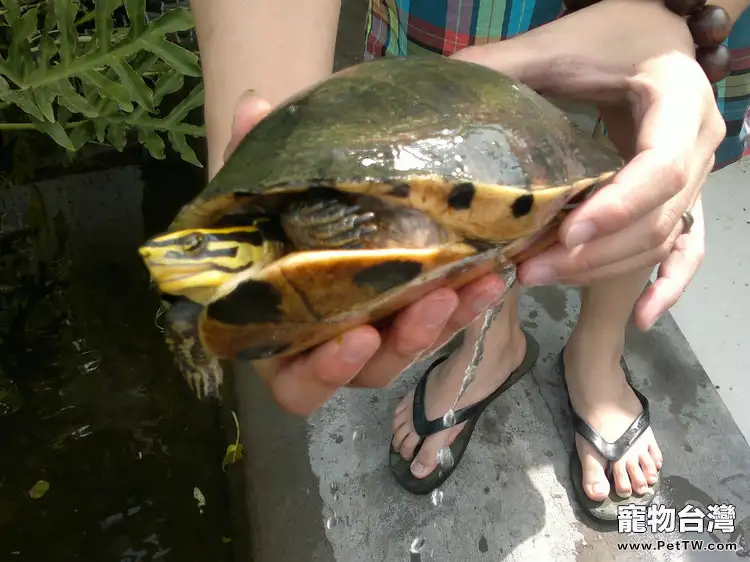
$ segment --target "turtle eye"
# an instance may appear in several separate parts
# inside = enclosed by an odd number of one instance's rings
[[[190,235],[183,245],[183,248],[185,252],[193,253],[201,249],[204,245],[205,240],[203,236],[199,233],[195,233]]]

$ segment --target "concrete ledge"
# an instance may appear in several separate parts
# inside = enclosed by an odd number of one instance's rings
[[[615,543],[679,539],[679,535],[623,535],[593,526],[576,508],[568,475],[568,460],[573,438],[556,361],[579,308],[578,292],[552,287],[528,291],[522,298],[522,318],[543,347],[539,362],[532,374],[485,411],[459,469],[443,487],[443,502],[434,507],[429,497],[417,498],[402,491],[392,479],[386,462],[393,407],[423,372],[424,364],[416,365],[387,390],[344,390],[306,422],[280,412],[252,372],[238,366],[236,385],[247,455],[246,470],[253,548],[252,559],[258,562],[294,561],[497,560],[732,560],[750,556],[750,448],[670,316],[663,320],[648,335],[631,330],[625,356],[636,386],[648,396],[652,405],[652,425],[665,456],[661,493],[655,502],[679,509],[689,502],[701,506],[723,502],[737,506],[736,532],[732,535],[687,533],[681,538],[740,544],[739,553],[703,553],[683,551],[619,552]],[[425,539],[420,554],[410,554],[410,545],[415,538]]]

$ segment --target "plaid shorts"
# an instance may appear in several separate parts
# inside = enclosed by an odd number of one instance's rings
[[[562,0],[370,0],[367,18],[365,58],[422,55],[428,53],[448,56],[467,46],[485,44],[509,38],[554,20],[562,14]],[[726,43],[732,53],[731,74],[715,86],[718,104],[727,125],[727,135],[717,151],[715,169],[719,169],[750,154],[750,8],[737,21]]]

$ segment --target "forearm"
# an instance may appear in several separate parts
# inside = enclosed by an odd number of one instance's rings
[[[332,72],[335,43],[341,0],[191,0],[191,7],[195,18],[205,89],[205,118],[209,156],[209,175],[213,176],[221,165],[224,150],[229,140],[234,109],[241,94],[251,89],[275,105],[297,92],[328,76]]]

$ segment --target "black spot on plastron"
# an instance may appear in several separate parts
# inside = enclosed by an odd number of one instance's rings
[[[249,280],[239,285],[228,295],[222,299],[208,306],[208,316],[223,323],[231,325],[242,325],[254,323],[277,322],[283,317],[280,308],[282,296],[271,283]]]
[[[523,217],[529,214],[533,206],[534,202],[534,198],[533,194],[525,194],[520,196],[512,203],[511,208],[514,217],[519,218]]]
[[[249,347],[237,354],[237,359],[249,361],[268,358],[286,351],[290,346],[290,344],[283,344],[279,345],[262,345]]]
[[[399,198],[408,198],[410,193],[410,187],[407,183],[399,182],[391,183],[392,189],[386,193],[386,195]]]
[[[412,281],[422,272],[422,263],[411,260],[390,260],[366,268],[356,273],[353,277],[353,281],[356,285],[361,287],[368,286],[374,288],[379,294]]]
[[[470,208],[476,192],[475,185],[469,182],[466,182],[455,185],[452,189],[447,201],[450,207],[455,210],[464,210]]]

